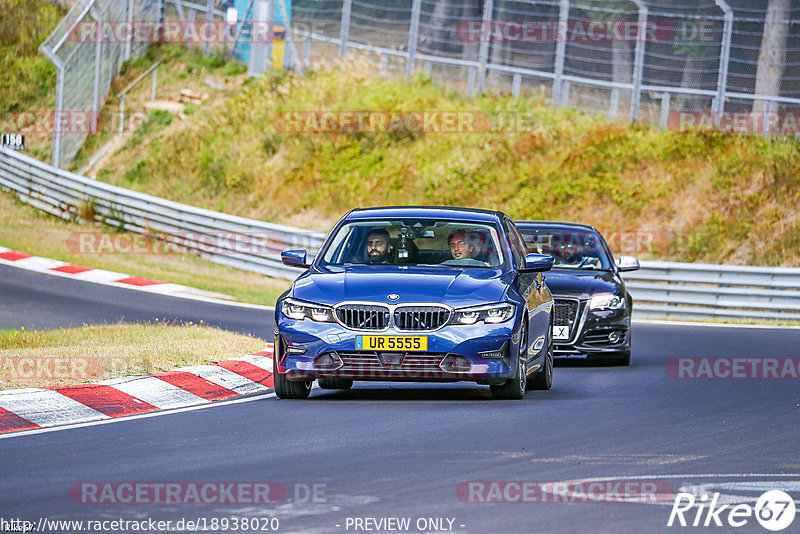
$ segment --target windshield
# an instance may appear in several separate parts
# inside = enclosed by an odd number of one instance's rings
[[[397,220],[357,220],[343,225],[331,236],[319,262],[321,266],[358,264],[369,265],[439,265],[474,268],[497,268],[504,267],[505,262],[498,230],[491,224],[461,221],[426,219],[407,219]]]
[[[557,268],[582,269],[597,269],[608,270],[612,268],[610,259],[603,246],[601,237],[595,232],[590,230],[574,229],[567,230],[548,228],[519,228],[529,253],[536,253],[552,255],[555,261],[553,266]]]

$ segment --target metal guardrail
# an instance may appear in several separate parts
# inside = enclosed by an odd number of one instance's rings
[[[32,206],[63,218],[74,219],[90,210],[96,220],[192,249],[216,262],[285,279],[293,279],[301,272],[295,268],[282,266],[279,253],[286,248],[305,248],[314,257],[326,235],[321,233],[248,219],[190,206],[114,186],[56,168],[11,150],[0,149],[0,188],[10,191]],[[635,316],[639,318],[703,318],[800,320],[800,268],[754,267],[643,261],[639,271],[625,273],[626,283],[634,298]]]
[[[639,318],[677,318],[692,319],[715,318],[738,319],[769,319],[800,320],[800,268],[789,268],[734,266],[669,262],[642,261],[640,270],[623,274],[626,284],[634,299],[634,315]]]
[[[142,234],[195,251],[215,262],[286,279],[294,279],[299,273],[297,269],[284,266],[280,259],[280,252],[287,248],[305,248],[313,258],[324,239],[324,234],[235,216],[186,205],[114,186],[56,168],[24,155],[5,149],[0,149],[0,188],[13,192],[23,201],[37,208],[65,219],[75,219],[88,213],[96,220],[125,230]]]

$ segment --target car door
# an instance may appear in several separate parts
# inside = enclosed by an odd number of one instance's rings
[[[544,281],[542,273],[520,273],[518,279],[520,293],[525,300],[529,311],[528,338],[528,345],[530,346],[536,343],[537,339],[541,337],[546,341],[549,328],[552,306],[548,305],[552,300]],[[504,224],[513,256],[515,267],[523,270],[525,266],[525,256],[527,251],[524,241],[516,227],[511,220],[505,219]],[[528,358],[532,356],[529,351]]]

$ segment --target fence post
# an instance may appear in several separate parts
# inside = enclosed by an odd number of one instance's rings
[[[127,36],[125,43],[123,54],[123,60],[127,62],[131,60],[131,54],[132,42],[134,31],[130,31]],[[131,28],[133,27],[134,17],[134,8],[133,4],[134,0],[127,0],[126,9],[126,13],[125,22],[131,24]]]
[[[387,75],[388,71],[388,60],[389,58],[387,54],[381,53],[380,58],[380,65],[379,76],[383,78]]]
[[[668,126],[668,120],[670,109],[670,104],[671,96],[669,92],[662,93],[660,116],[660,127],[662,130],[666,130]]]
[[[406,77],[409,78],[413,70],[419,35],[419,27],[421,8],[421,0],[413,0],[411,15],[411,20],[408,43],[408,54],[406,68]]]
[[[611,90],[609,114],[609,118],[613,121],[616,121],[618,117],[619,99],[619,89],[615,88]]]
[[[187,19],[183,7],[182,0],[173,0],[176,6],[176,10],[182,27],[186,25]],[[183,27],[182,30],[186,30]]]
[[[294,34],[288,11],[284,0],[277,0],[285,26],[285,36],[286,46],[290,52],[291,62],[296,70],[301,74],[304,70],[303,63],[301,62],[294,39]]]
[[[560,95],[565,61],[565,56],[567,33],[567,27],[569,16],[569,8],[570,4],[569,0],[561,0],[560,4],[559,21],[557,32],[557,40],[554,70],[555,75],[552,87],[552,107],[560,105],[561,99]]]
[[[519,73],[515,73],[512,78],[512,97],[517,98],[519,97],[521,88],[521,76]]]
[[[467,92],[467,95],[471,97],[475,95],[475,91],[476,77],[477,73],[476,71],[476,67],[470,66],[468,69]]]
[[[94,51],[95,55],[94,62],[94,67],[92,91],[92,108],[91,133],[97,133],[97,115],[99,111],[100,89],[99,89],[101,73],[101,64],[103,49],[102,39],[97,39]],[[97,24],[101,25],[105,22],[102,17],[92,12]]]
[[[209,24],[213,22],[214,8],[214,0],[207,0],[206,17],[206,23]],[[206,37],[205,42],[203,55],[209,55],[211,47],[210,39],[207,38],[207,36],[203,36]]]
[[[304,41],[303,50],[303,62],[304,68],[308,69],[310,65],[311,45],[311,37],[310,33],[306,37]]]
[[[717,85],[717,89],[716,104],[714,112],[720,113],[724,110],[730,54],[732,36],[733,14],[732,10],[725,0],[715,0],[716,4],[724,13],[724,24],[720,56],[719,73]]]
[[[477,75],[477,93],[484,93],[486,76],[486,67],[488,56],[491,32],[491,27],[493,16],[493,0],[484,0],[482,23],[481,30],[481,38],[479,52],[479,69]]]
[[[352,4],[352,0],[344,0],[342,10],[342,17],[340,31],[340,37],[339,58],[345,58],[347,51],[347,42],[349,38],[349,33]]]
[[[768,100],[765,104],[764,109],[764,114],[762,120],[763,127],[763,131],[762,135],[764,139],[768,139],[771,133],[770,128],[771,125],[770,122],[773,106],[773,102]]]
[[[637,41],[635,51],[633,78],[633,86],[631,100],[630,114],[629,118],[631,122],[638,120],[641,102],[641,89],[646,47],[646,32],[648,21],[648,9],[642,0],[634,0],[638,8],[638,20]]]

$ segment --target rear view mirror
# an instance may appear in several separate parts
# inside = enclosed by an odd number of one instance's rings
[[[288,266],[306,268],[310,266],[306,263],[307,251],[303,249],[284,250],[281,254],[282,263]]]
[[[553,256],[540,254],[531,253],[526,255],[525,260],[525,269],[521,269],[520,272],[543,272],[552,269],[554,262]]]
[[[640,266],[638,259],[634,256],[630,256],[622,255],[617,260],[617,264],[619,272],[626,272],[638,270]]]

